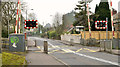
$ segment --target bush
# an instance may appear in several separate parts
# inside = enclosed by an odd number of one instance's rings
[[[49,38],[56,39],[57,33],[56,35],[56,31],[50,31],[49,34]]]

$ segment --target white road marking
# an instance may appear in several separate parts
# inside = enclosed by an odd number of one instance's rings
[[[94,57],[87,55],[79,53],[76,53],[76,52],[69,49],[62,49],[62,50],[73,53],[74,54],[88,58],[99,61],[111,64],[115,65],[120,66],[117,62],[114,62],[106,60],[99,58]],[[49,42],[47,43],[52,46],[54,48],[59,48],[61,47],[57,47],[53,45]],[[39,37],[39,39],[40,39],[40,38]]]
[[[68,52],[75,54],[79,56],[81,56],[95,60],[107,63],[114,65],[120,66],[117,62],[114,62],[106,60],[99,58],[94,57],[87,55],[79,53],[76,53],[76,52],[69,49],[62,49],[63,51]],[[55,46],[50,43],[51,42],[47,42],[54,48]],[[58,47],[56,48],[61,48],[59,47]]]

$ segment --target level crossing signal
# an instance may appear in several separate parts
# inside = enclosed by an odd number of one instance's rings
[[[98,29],[107,29],[107,21],[95,21],[95,28]]]
[[[37,20],[25,20],[25,29],[32,29],[30,28],[35,29],[33,28],[38,28],[38,24]]]

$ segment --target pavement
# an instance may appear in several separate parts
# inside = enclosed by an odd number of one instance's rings
[[[120,63],[119,60],[120,56],[116,55],[103,52],[99,52],[99,48],[97,47],[91,47],[79,45],[75,46],[71,45],[68,45],[64,43],[60,42],[56,40],[47,39],[36,37],[29,37],[29,39],[37,40],[36,41],[36,43],[37,47],[35,48],[31,47],[31,50],[29,47],[28,50],[30,51],[26,57],[26,58],[28,61],[29,63],[30,61],[29,65],[39,64],[40,65],[44,63],[44,65],[48,65],[47,64],[49,65],[49,62],[52,62],[54,61],[54,65],[58,65],[59,65],[59,61],[61,64],[62,62],[64,66],[65,65],[72,67],[70,66],[78,65],[78,66],[79,67],[79,65],[82,65],[82,66],[85,65],[85,67],[86,67],[87,64],[88,66],[88,67],[92,65],[92,67],[94,67],[96,65],[102,67],[100,66],[105,67],[111,66],[114,67],[118,66],[116,67],[118,67]],[[48,43],[48,49],[49,51],[47,56],[46,54],[44,55],[44,54],[42,50],[43,50],[43,41],[47,41]],[[44,57],[42,56],[48,57],[50,57],[46,59],[48,60],[49,58],[49,61],[48,62],[44,62],[44,58],[40,58],[42,57]],[[53,65],[52,63],[51,64]]]
[[[28,65],[64,65],[64,64],[60,62],[53,57],[40,51],[33,51],[29,52],[26,56],[26,59],[28,63]]]
[[[43,49],[40,48],[40,47],[37,46],[37,47],[34,47],[35,44],[32,43],[31,42],[34,42],[34,41],[32,41],[33,39],[32,39],[29,41],[30,43],[27,46],[29,46],[29,47],[27,47],[27,50],[28,52],[26,56],[26,60],[27,60],[28,66],[27,67],[31,66],[31,65],[38,65],[39,66],[39,65],[63,65],[65,67],[67,66],[56,58],[54,56],[47,54],[43,52]],[[42,43],[40,45],[43,45],[43,42],[41,41]],[[29,40],[29,39],[28,39]],[[31,41],[31,42],[30,41]]]

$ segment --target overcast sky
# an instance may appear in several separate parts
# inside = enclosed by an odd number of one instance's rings
[[[55,14],[57,12],[63,15],[64,14],[71,12],[76,7],[76,3],[77,4],[79,3],[77,2],[81,0],[25,0],[23,1],[26,2],[28,7],[27,10],[28,8],[28,13],[30,13],[34,12],[36,15],[37,19],[40,24],[43,24],[44,21],[44,24],[48,23],[52,24],[53,17]],[[94,12],[95,10],[96,3],[97,4],[99,4],[100,0],[94,0],[88,5],[91,7],[91,11]],[[113,9],[114,7],[117,11],[118,9],[118,3],[120,0],[112,0],[113,2]],[[31,9],[35,9],[33,11],[29,10]]]

